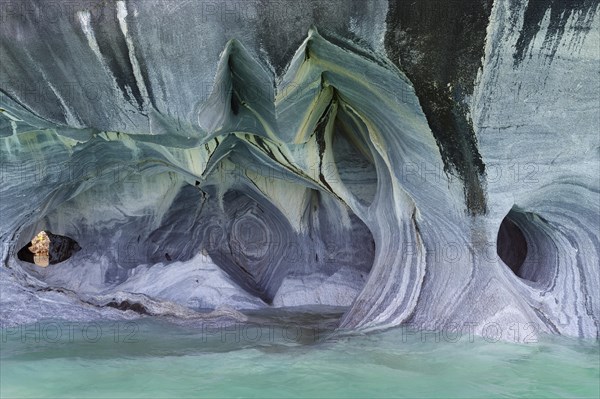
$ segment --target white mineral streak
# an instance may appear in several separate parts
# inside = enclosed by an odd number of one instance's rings
[[[117,1],[117,16],[120,28],[126,41],[129,54],[129,60],[133,69],[136,84],[140,90],[140,91],[145,103],[149,97],[147,90],[145,86],[138,62],[135,55],[135,48],[128,30],[127,19],[128,14],[125,2],[123,1]]]

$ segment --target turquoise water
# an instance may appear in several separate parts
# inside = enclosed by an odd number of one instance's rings
[[[260,324],[223,325],[219,324],[178,326],[165,321],[147,320],[133,322],[69,324],[61,321],[40,323],[22,328],[3,329],[0,364],[0,397],[5,398],[124,398],[247,397],[270,398],[294,397],[311,398],[357,397],[364,398],[404,397],[417,398],[517,397],[538,398],[598,398],[600,394],[600,354],[597,342],[562,338],[544,338],[528,344],[491,343],[465,335],[455,343],[431,334],[409,333],[403,329],[352,337],[330,336],[335,314],[330,319],[312,320],[304,318],[301,328],[284,318],[259,320]]]

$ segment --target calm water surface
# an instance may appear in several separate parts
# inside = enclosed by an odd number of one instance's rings
[[[331,336],[331,328],[339,315],[332,313],[320,318],[283,314],[242,324],[177,325],[164,321],[150,320],[70,324],[63,321],[50,321],[19,328],[4,329],[2,333],[0,367],[0,397],[5,398],[125,398],[244,397],[271,398],[293,397],[312,398],[356,397],[365,398],[409,397],[414,398],[520,397],[535,398],[598,398],[600,394],[600,354],[598,342],[563,338],[543,338],[528,344],[491,343],[464,335],[456,343],[442,338],[437,343],[434,334],[413,334],[401,329],[376,334],[348,337]]]

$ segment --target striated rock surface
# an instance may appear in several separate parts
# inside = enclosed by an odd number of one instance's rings
[[[0,159],[2,166],[0,193],[0,238],[3,244],[0,274],[1,326],[53,317],[88,320],[94,317],[131,317],[142,314],[187,318],[207,309],[259,310],[275,307],[347,306],[340,328],[368,331],[406,324],[425,329],[470,330],[517,341],[527,334],[550,333],[597,338],[599,329],[600,126],[599,5],[595,1],[541,2],[512,0],[388,2],[300,1],[284,8],[280,2],[220,3],[153,1],[79,2],[52,14],[42,1],[7,2],[0,28]],[[81,249],[51,268],[41,269],[18,259],[16,253],[42,229],[75,240]],[[244,318],[233,310],[226,317]]]

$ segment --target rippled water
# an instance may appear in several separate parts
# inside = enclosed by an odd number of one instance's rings
[[[338,337],[329,335],[337,315],[333,313],[324,318],[296,317],[284,314],[244,324],[176,325],[164,321],[148,320],[112,323],[84,323],[46,322],[21,328],[4,329],[2,333],[0,396],[4,398],[41,397],[63,398],[72,397],[101,398],[258,397],[262,398],[301,397],[305,398],[362,397],[366,398],[387,397],[531,397],[598,398],[600,394],[600,355],[598,342],[561,338],[545,338],[530,344],[491,343],[465,335],[454,343],[442,338],[436,343],[436,335],[415,333],[402,329],[362,336]]]

